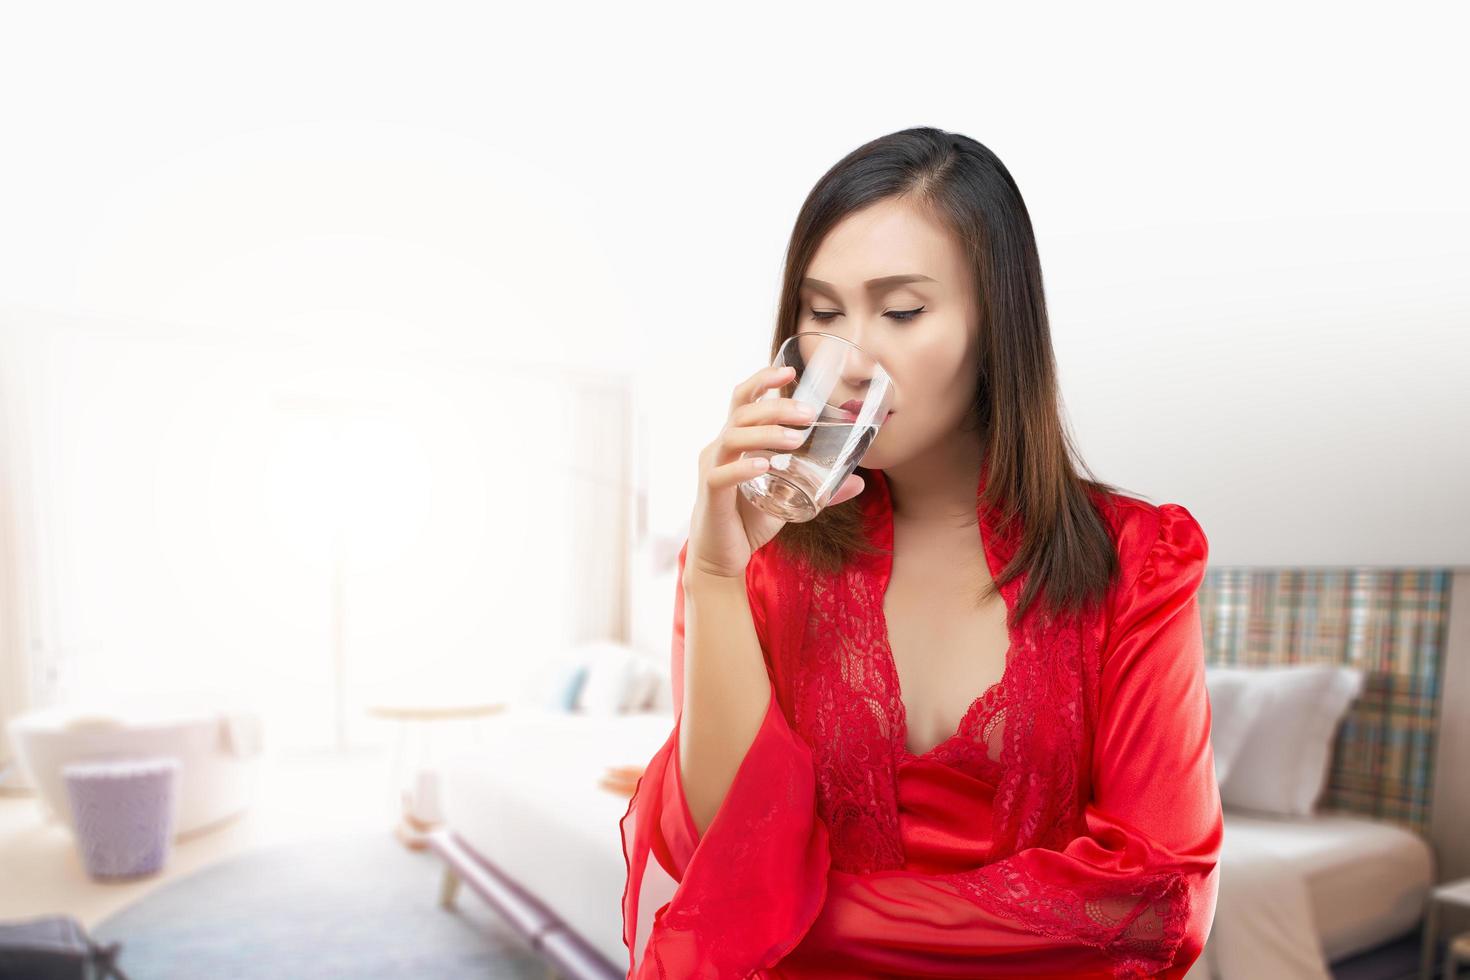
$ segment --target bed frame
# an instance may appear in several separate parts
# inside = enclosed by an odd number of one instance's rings
[[[445,863],[438,904],[453,910],[461,884],[465,884],[500,914],[504,922],[547,962],[547,980],[625,980],[627,971],[614,965],[541,901],[469,845],[450,828],[441,826],[427,835],[429,846]]]

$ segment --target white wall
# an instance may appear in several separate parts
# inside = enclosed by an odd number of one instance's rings
[[[692,504],[694,455],[721,425],[728,389],[765,360],[783,244],[801,198],[825,168],[864,139],[917,123],[963,131],[996,149],[1022,186],[1039,234],[1068,409],[1086,457],[1104,479],[1190,507],[1206,526],[1218,563],[1470,564],[1470,454],[1460,451],[1470,414],[1461,379],[1470,371],[1466,156],[1464,9],[1448,5],[1351,12],[1240,5],[1208,12],[960,5],[791,7],[766,4],[702,13],[675,6],[513,8],[446,5],[259,4],[235,10],[179,5],[24,5],[6,11],[0,46],[0,304],[286,336],[414,337],[439,349],[636,369],[647,390],[651,527],[677,528]]]

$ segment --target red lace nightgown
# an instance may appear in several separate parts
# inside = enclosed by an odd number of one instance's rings
[[[747,572],[748,594],[772,686],[766,715],[719,810],[702,836],[697,833],[680,785],[678,747],[682,701],[683,601],[676,589],[673,648],[674,729],[641,778],[620,826],[628,874],[622,909],[632,977],[721,978],[1181,976],[1201,953],[1214,913],[1223,822],[1213,763],[1197,596],[1207,557],[1207,537],[1184,506],[1096,494],[1121,558],[1121,571],[1102,609],[1086,620],[1050,621],[1038,602],[1012,629],[1003,680],[977,696],[953,736],[919,757],[906,749],[904,711],[882,611],[892,557],[861,558],[836,575],[819,575],[769,544],[754,555]],[[877,545],[892,549],[891,503],[882,471],[862,470],[867,485],[857,501]],[[1021,539],[1018,522],[1005,531],[981,504],[980,537],[990,571],[997,578]],[[650,853],[677,885],[639,936],[638,902]],[[1012,611],[1026,582],[1023,574],[1000,589]]]

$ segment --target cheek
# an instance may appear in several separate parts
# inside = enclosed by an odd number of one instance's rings
[[[873,458],[880,459],[890,451],[905,452],[909,448],[926,445],[952,431],[964,418],[969,409],[975,382],[967,365],[963,348],[949,342],[936,342],[921,348],[905,350],[901,355],[885,361],[893,377],[896,392],[894,404],[896,413],[880,430],[874,446],[878,451]],[[880,469],[882,462],[873,463]]]
[[[902,412],[915,407],[929,417],[946,415],[949,406],[968,404],[974,385],[973,371],[966,363],[965,349],[948,342],[933,342],[921,348],[907,350],[889,366],[896,392],[894,407]]]

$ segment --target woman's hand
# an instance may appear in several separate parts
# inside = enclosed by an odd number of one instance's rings
[[[742,451],[761,450],[789,452],[802,441],[802,430],[815,420],[803,404],[791,398],[760,398],[767,389],[789,383],[794,376],[793,367],[765,367],[734,388],[727,424],[716,439],[704,448],[699,457],[699,491],[691,521],[690,537],[685,567],[686,582],[692,575],[742,579],[751,556],[777,534],[787,522],[754,506],[738,491],[738,484],[766,472],[768,461],[760,456],[741,457]],[[832,497],[829,507],[860,494],[864,485],[862,478],[852,473]]]

